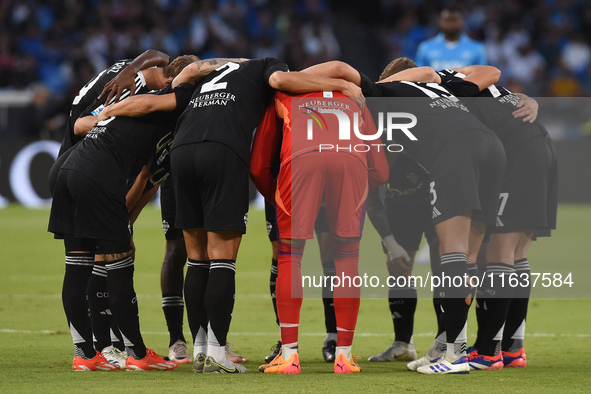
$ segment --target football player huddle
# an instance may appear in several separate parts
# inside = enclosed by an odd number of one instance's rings
[[[461,374],[476,370],[526,366],[523,340],[530,288],[527,250],[533,238],[549,234],[556,224],[557,187],[555,150],[545,128],[537,120],[537,101],[497,85],[501,72],[494,67],[479,65],[440,70],[417,66],[410,58],[392,60],[376,82],[344,62],[334,61],[291,72],[281,59],[201,59],[188,54],[173,60],[159,51],[148,51],[133,60],[122,60],[90,80],[74,101],[61,152],[49,176],[53,199],[48,230],[64,242],[66,267],[61,297],[74,344],[73,370],[171,370],[183,363],[192,363],[195,373],[244,373],[243,359],[227,343],[234,303],[238,248],[247,227],[250,179],[265,199],[269,237],[274,248],[270,285],[281,338],[259,372],[279,374],[300,374],[298,335],[303,293],[301,267],[306,241],[318,234],[325,276],[358,277],[360,241],[366,212],[381,238],[389,275],[410,277],[422,234],[429,240],[433,275],[441,279],[432,293],[438,327],[436,338],[424,356],[418,358],[412,339],[417,292],[412,280],[404,287],[391,287],[388,294],[396,338],[392,346],[368,361],[408,361],[407,369],[426,374]],[[161,273],[162,305],[170,335],[168,357],[162,357],[143,344],[133,281],[134,268],[133,223],[160,187],[166,251]],[[362,371],[351,350],[360,306],[360,288],[344,281],[323,290],[327,335],[321,351],[336,373],[354,373]],[[479,334],[473,346],[467,344],[467,315],[475,302]],[[194,348],[191,356],[182,329],[185,305]],[[517,276],[517,286],[500,286]],[[402,125],[393,120],[402,113],[406,118]]]

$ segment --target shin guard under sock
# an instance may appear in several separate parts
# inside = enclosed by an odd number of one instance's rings
[[[208,350],[210,344],[216,346],[225,346],[226,342],[227,334],[229,330],[234,305],[235,291],[235,260],[227,259],[216,259],[210,261],[210,270],[205,293],[205,304],[210,330],[208,328]],[[213,337],[209,334],[213,332]]]
[[[92,333],[87,300],[87,287],[94,263],[94,253],[67,253],[64,278],[62,290],[62,301],[64,310],[75,348],[75,355],[88,359],[94,357],[95,353],[93,342]]]
[[[128,256],[118,260],[106,263],[107,273],[107,279],[110,307],[116,320],[123,337],[126,348],[128,354],[137,359],[145,358],[146,350],[140,330],[138,305],[133,283],[134,263],[132,256]]]
[[[210,262],[208,261],[188,259],[187,268],[184,285],[184,293],[187,312],[188,323],[192,334],[192,339],[194,343],[200,329],[206,333],[208,322],[207,311],[205,305],[205,292],[207,285],[209,276]]]
[[[354,281],[358,276],[359,246],[360,244],[358,240],[354,241],[342,242],[333,238],[331,242],[336,272],[336,276],[341,279],[340,286],[334,287],[334,303],[337,326],[337,347],[348,347],[352,345],[358,314],[360,302],[360,288],[353,285]]]
[[[285,345],[293,345],[297,346],[299,326],[299,320],[303,294],[302,288],[301,269],[301,261],[304,250],[304,246],[296,246],[285,242],[279,241],[278,249],[278,272],[276,293],[277,307],[280,325],[282,343]]]

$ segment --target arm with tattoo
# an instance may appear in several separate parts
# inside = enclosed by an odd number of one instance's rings
[[[209,74],[221,66],[229,62],[241,63],[248,60],[243,58],[215,58],[211,59],[207,59],[196,61],[184,68],[181,72],[172,82],[172,87],[174,88],[183,83],[187,83],[194,84],[198,80]]]

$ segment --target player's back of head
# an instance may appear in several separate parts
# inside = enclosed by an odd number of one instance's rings
[[[411,59],[406,57],[401,57],[395,59],[388,64],[383,71],[379,78],[380,81],[384,79],[401,71],[412,68],[416,68],[417,64]]]
[[[196,61],[200,60],[198,56],[192,55],[183,55],[176,58],[168,65],[164,68],[163,72],[165,78],[171,77],[172,78],[176,77],[186,66]]]

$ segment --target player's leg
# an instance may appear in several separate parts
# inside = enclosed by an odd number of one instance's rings
[[[325,175],[322,169],[322,162],[313,154],[305,154],[284,165],[278,175],[277,184],[278,191],[276,199],[279,240],[278,245],[278,273],[276,287],[277,308],[281,334],[282,349],[280,354],[268,364],[259,367],[259,371],[266,373],[289,374],[300,373],[300,365],[298,349],[299,324],[303,293],[301,271],[301,265],[306,239],[313,239],[314,229],[314,222],[321,204],[323,183]]]
[[[179,146],[171,157],[171,166],[176,205],[175,227],[183,229],[188,258],[188,265],[184,288],[188,319],[194,342],[194,371],[201,371],[227,373],[243,372],[244,368],[237,368],[228,358],[225,350],[227,330],[231,316],[234,294],[235,250],[231,251],[229,255],[222,255],[227,248],[224,242],[234,237],[222,232],[219,238],[207,231],[224,227],[224,216],[220,211],[226,210],[230,218],[235,212],[234,208],[243,209],[240,218],[242,228],[245,228],[244,217],[248,207],[248,197],[246,197],[246,207],[241,204],[228,205],[228,190],[223,188],[223,184],[237,180],[235,194],[242,197],[244,186],[244,174],[239,170],[231,174],[238,159],[230,149],[220,144],[209,142]],[[219,308],[212,307],[212,299],[220,302]],[[210,348],[215,360],[208,356],[204,362],[202,355],[209,355]],[[221,260],[216,262],[214,275],[212,259]],[[212,323],[217,328],[215,335],[211,330]],[[222,291],[229,290],[224,294],[218,294],[218,290]],[[212,223],[206,223],[205,218],[211,219]],[[210,241],[215,244],[210,250]],[[212,283],[217,286],[217,290],[212,287]],[[210,251],[216,253],[210,256]]]
[[[412,274],[415,256],[419,246],[425,224],[430,218],[430,211],[428,205],[411,205],[405,204],[401,201],[392,201],[386,200],[385,209],[388,219],[389,226],[395,239],[408,253],[411,258],[410,262],[400,257],[392,261],[386,253],[388,273],[392,278],[403,277],[409,278]],[[391,346],[380,354],[370,357],[368,361],[411,361],[416,359],[416,351],[413,344],[414,316],[417,304],[417,297],[416,284],[410,281],[399,282],[405,286],[395,286],[388,289],[388,301],[395,335],[395,339]]]
[[[91,240],[74,237],[75,212],[73,208],[76,201],[70,190],[68,183],[68,171],[62,170],[54,166],[51,171],[53,176],[50,180],[53,200],[50,213],[49,230],[54,233],[56,239],[63,239],[65,250],[65,272],[62,287],[62,303],[74,344],[75,357],[93,358],[95,353],[92,343],[92,335],[90,321],[88,317],[88,306],[86,301],[87,287],[94,263],[94,253],[95,245]]]
[[[501,341],[503,333],[503,329],[513,294],[514,288],[508,284],[515,273],[513,266],[515,250],[521,236],[521,232],[500,233],[492,234],[491,233],[486,252],[487,267],[481,284],[478,290],[478,333],[475,352],[470,354],[470,364],[472,368],[477,370],[488,369],[501,369],[503,366],[501,354]]]
[[[300,372],[298,344],[300,313],[302,302],[301,262],[305,246],[306,239],[295,239],[281,238],[278,242],[278,271],[276,291],[276,300],[281,336],[281,351],[278,356],[267,364],[259,367],[259,371],[266,373],[272,373],[291,374]],[[281,230],[281,218],[279,223]]]
[[[140,331],[138,302],[133,283],[134,265],[134,260],[131,250],[121,251],[129,247],[129,241],[97,240],[97,252],[103,255],[107,272],[107,287],[109,294],[109,304],[125,341],[127,355],[126,368],[130,370],[170,370],[176,368],[177,364],[166,361],[152,350],[146,348]]]
[[[127,355],[120,331],[109,307],[109,301],[107,287],[107,271],[105,266],[105,262],[101,255],[95,255],[95,262],[90,279],[88,283],[88,298],[89,312],[94,340],[94,345],[111,363],[116,363],[122,367],[126,364]]]
[[[334,288],[334,303],[337,326],[337,345],[335,351],[335,373],[341,373],[360,372],[359,367],[354,360],[352,354],[352,346],[358,314],[360,302],[360,287],[356,287],[352,281],[359,276],[358,268],[360,237],[339,237],[333,233],[332,244],[336,273],[335,277],[339,283]],[[331,285],[335,284],[333,280]]]
[[[95,263],[88,284],[88,298],[89,312],[93,333],[94,344],[95,348],[101,351],[111,345],[111,312],[109,309],[107,286],[107,274],[104,261],[101,255],[95,256]]]
[[[170,370],[177,367],[176,363],[166,361],[151,349],[146,348],[140,330],[138,304],[133,282],[134,270],[134,254],[131,248],[131,238],[127,228],[127,220],[125,220],[127,209],[123,203],[118,206],[113,206],[113,211],[119,211],[117,215],[113,215],[107,226],[112,237],[118,239],[96,239],[96,252],[102,255],[107,273],[107,290],[109,294],[109,307],[112,312],[124,339],[127,355],[126,366],[127,370]]]
[[[183,332],[184,308],[183,290],[184,280],[184,267],[187,261],[187,254],[182,230],[175,228],[175,215],[176,207],[172,179],[170,178],[163,182],[160,189],[161,193],[160,197],[162,220],[162,224],[166,241],[165,253],[161,269],[160,279],[162,299],[162,308],[165,318],[169,334],[169,359],[178,363],[190,363],[192,360],[188,352],[186,341]]]
[[[186,341],[183,332],[184,308],[183,292],[184,278],[184,267],[187,260],[186,248],[181,234],[181,238],[171,239],[167,239],[164,259],[161,270],[161,279],[162,307],[167,325],[169,334],[169,358],[178,363],[189,363],[192,361],[187,349]]]
[[[180,150],[179,162],[173,157],[172,166],[177,165],[177,173],[173,173],[177,198],[177,227],[184,228],[187,251],[190,259],[194,256],[195,245],[204,246],[194,230],[201,228],[206,232],[207,239],[206,248],[209,261],[209,274],[205,291],[205,307],[209,321],[207,333],[207,358],[203,369],[204,373],[235,373],[246,372],[245,368],[232,362],[228,357],[226,349],[228,332],[234,305],[236,258],[242,235],[246,230],[249,199],[249,182],[248,167],[232,149],[222,144],[211,142],[204,142],[187,146],[187,151]]]
[[[208,342],[207,355],[220,363],[227,359],[226,347],[227,335],[229,330],[234,303],[235,293],[235,276],[237,251],[241,241],[242,233],[235,231],[207,231],[207,250],[210,261],[210,271],[205,292],[205,305],[209,321],[208,330]]]
[[[89,239],[76,238],[66,235],[64,241],[66,252],[66,267],[62,290],[62,301],[71,334],[74,342],[75,354],[73,362],[73,370],[78,371],[101,370],[111,370],[120,369],[121,366],[117,363],[106,360],[103,355],[96,351],[93,345],[93,338],[92,327],[88,312],[88,305],[86,298],[88,293],[87,287],[90,278],[94,260],[94,242]]]
[[[330,152],[322,156],[326,163],[327,172],[326,185],[324,192],[326,213],[327,220],[331,230],[332,251],[335,267],[335,279],[332,284],[334,289],[334,304],[337,327],[337,342],[334,373],[346,373],[361,372],[352,354],[352,346],[359,309],[361,288],[354,283],[359,277],[358,267],[360,240],[365,216],[367,181],[368,175],[367,170],[357,158],[349,155]]]
[[[468,261],[476,263],[476,257],[485,232],[484,223],[494,223],[497,208],[496,199],[500,190],[505,162],[504,150],[498,138],[493,133],[479,130],[466,130],[455,135],[452,143],[448,143],[436,157],[429,168],[433,178],[431,185],[432,204],[435,227],[440,244],[441,278],[440,286],[435,289],[441,298],[441,304],[447,344],[446,354],[438,364],[418,368],[418,372],[431,374],[468,373],[470,369],[466,355],[466,337],[467,315],[472,299],[472,294],[468,279]]]
[[[436,318],[437,329],[435,338],[425,355],[407,364],[407,370],[415,371],[422,366],[431,364],[438,361],[446,353],[447,345],[443,314],[443,310],[441,306],[441,298],[435,290],[433,293],[433,305]],[[439,244],[434,227],[430,227],[425,232],[425,236],[429,245],[428,248],[430,252],[430,263],[433,277],[441,279],[441,268],[439,252]]]
[[[175,198],[175,227],[183,229],[184,242],[188,258],[187,268],[184,284],[184,295],[188,321],[193,341],[194,371],[198,372],[203,370],[207,351],[207,334],[208,318],[205,303],[205,291],[209,277],[210,259],[207,253],[207,237],[203,227],[204,223],[202,201],[202,189],[198,174],[195,169],[195,159],[194,154],[195,146],[191,145],[177,147],[171,158],[171,173]]]
[[[120,369],[119,365],[112,364],[94,349],[91,324],[88,312],[87,296],[88,292],[88,282],[93,268],[96,243],[90,238],[75,237],[78,219],[83,219],[81,223],[90,223],[93,214],[92,207],[93,201],[89,201],[83,193],[88,189],[87,185],[93,186],[88,179],[75,172],[64,170],[56,171],[52,192],[53,198],[50,215],[49,230],[54,233],[56,238],[64,239],[66,265],[62,289],[62,303],[74,344],[74,356],[72,368],[77,371],[109,370]],[[83,205],[88,201],[92,206]],[[83,218],[78,218],[82,215],[88,215]]]
[[[369,357],[368,361],[413,361],[416,357],[413,341],[414,318],[417,302],[416,284],[408,279],[403,287],[391,287],[388,292],[388,303],[392,319],[395,338],[391,346],[381,353],[377,355]],[[405,261],[402,257],[392,260],[387,256],[386,263],[389,275],[394,278],[403,277],[409,278],[412,274],[412,267],[416,253],[416,251],[409,251],[410,261]]]
[[[478,256],[476,265],[469,265],[469,273],[471,277],[477,277],[479,284],[483,282],[487,264],[486,261],[486,252],[490,238],[490,227],[489,227],[482,242]],[[481,321],[483,320],[483,311],[479,303],[478,297],[475,297],[474,303],[475,305],[475,313],[477,325],[479,328],[482,325]],[[467,352],[469,355],[478,349],[479,344],[478,341],[478,336],[473,345],[468,347]]]
[[[183,230],[186,248],[188,252],[188,259],[187,270],[184,285],[184,293],[186,304],[189,327],[191,331],[194,349],[193,353],[194,359],[194,370],[197,372],[202,371],[204,366],[207,352],[207,338],[208,320],[207,311],[205,305],[205,292],[209,276],[210,261],[207,251],[207,236],[205,231],[201,228]]]
[[[326,335],[323,343],[322,354],[325,361],[332,363],[335,359],[335,352],[337,340],[337,333],[336,320],[334,307],[333,290],[328,286],[323,286],[322,291],[322,299],[324,311],[324,316]],[[321,263],[322,263],[323,275],[326,278],[331,278],[336,275],[334,260],[332,252],[330,230],[326,218],[325,208],[321,207],[315,222],[315,231],[319,247]]]
[[[466,213],[443,221],[436,224],[435,228],[439,242],[439,258],[441,262],[439,275],[433,274],[440,280],[439,285],[434,288],[434,303],[438,318],[439,327],[436,339],[425,356],[407,365],[408,369],[428,374],[457,373],[469,373],[469,367],[466,356],[467,316],[471,301],[471,296],[467,281],[467,266],[471,228],[471,212]],[[434,364],[424,365],[428,360],[437,360]]]
[[[81,231],[86,231],[95,237],[96,253],[102,255],[105,265],[107,276],[107,290],[109,294],[109,308],[112,312],[124,339],[127,355],[126,366],[128,370],[170,370],[176,368],[177,364],[166,361],[152,350],[146,348],[139,328],[138,304],[133,282],[134,268],[134,256],[129,229],[129,215],[122,192],[126,189],[120,185],[115,185],[112,190],[105,190],[105,185],[97,185],[93,182],[89,182],[79,196],[81,204],[90,204],[87,208],[91,210],[93,215],[90,219],[81,214],[77,218],[77,225]]]
[[[516,212],[513,216],[519,219],[524,227],[535,228],[539,230],[534,233],[535,237],[550,236],[550,230],[556,228],[557,200],[557,166],[555,149],[551,140],[547,137],[537,137],[520,146],[525,152],[515,158],[520,162],[514,167],[526,175],[521,183],[524,189],[520,195],[523,199],[514,204]],[[531,234],[524,234],[518,244],[515,254],[515,269],[519,282],[509,309],[503,337],[502,347],[505,366],[514,367],[523,367],[527,364],[523,343],[528,305],[531,290],[530,273],[527,251],[531,241]],[[515,203],[510,193],[506,208],[511,211],[510,203]]]
[[[440,244],[441,276],[440,274],[441,286],[435,289],[440,297],[440,303],[443,313],[442,317],[445,330],[447,346],[446,355],[448,359],[456,360],[465,354],[465,341],[456,341],[464,331],[466,323],[468,310],[471,302],[470,291],[464,279],[467,275],[467,268],[471,222],[471,213],[467,213],[449,219],[436,225],[435,227]]]
[[[278,237],[277,220],[274,203],[265,200],[265,214],[268,236],[271,243],[272,252],[271,267],[270,271],[269,288],[277,326],[279,326],[279,321],[276,302],[276,285],[278,270]],[[276,344],[271,347],[272,353],[265,357],[265,362],[270,363],[281,352],[281,341],[279,340]]]
[[[513,298],[510,302],[505,323],[502,341],[502,348],[503,362],[505,367],[525,367],[527,363],[524,347],[524,340],[525,328],[528,306],[531,290],[531,274],[527,255],[527,251],[531,243],[533,233],[523,232],[515,250],[515,260],[514,267],[516,276],[519,282],[517,287],[515,288]]]
[[[512,297],[512,289],[505,285],[514,271],[512,266],[514,249],[516,237],[508,233],[501,236],[490,235],[485,255],[486,271],[482,272],[478,267],[478,259],[482,258],[481,247],[486,232],[498,224],[499,200],[503,186],[503,176],[498,173],[505,168],[505,155],[499,140],[491,138],[491,149],[488,155],[491,159],[483,165],[480,175],[482,180],[478,186],[481,203],[481,209],[475,213],[473,224],[476,234],[472,231],[469,256],[469,274],[471,278],[471,297],[474,297],[474,290],[478,291],[478,302],[477,319],[485,321],[479,321],[479,335],[477,340],[478,348],[472,348],[469,355],[470,368],[474,370],[502,368],[500,349],[495,350],[496,345],[493,339],[497,336],[501,336],[509,298]],[[485,346],[481,353],[480,346]],[[496,157],[499,163],[494,162]]]

